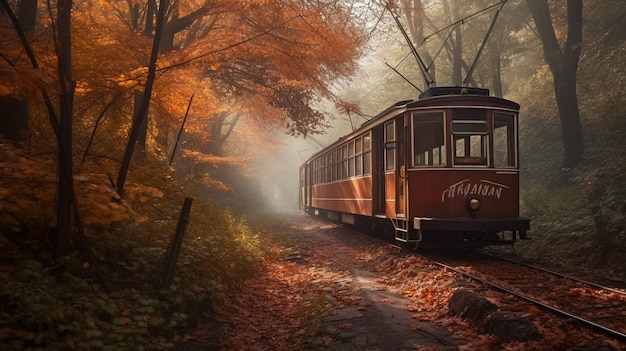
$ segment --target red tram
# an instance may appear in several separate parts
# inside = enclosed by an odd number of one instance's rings
[[[482,247],[487,245],[510,244],[518,238],[525,240],[530,221],[519,216],[518,103],[490,96],[488,89],[457,87],[435,87],[421,94],[419,99],[398,102],[344,137],[312,156],[300,167],[300,207],[308,213],[351,224],[386,224],[398,242],[424,247]]]

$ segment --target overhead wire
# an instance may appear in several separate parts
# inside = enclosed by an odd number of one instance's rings
[[[449,39],[457,26],[464,24],[470,19],[474,18],[499,7],[502,8],[508,0],[503,0],[488,6],[462,18],[425,36],[420,43],[415,44],[416,48],[422,45],[433,37],[449,29],[450,30],[444,41],[426,69],[430,69],[435,60],[441,52],[446,43]],[[389,80],[389,76],[393,75],[394,72],[390,72],[381,82],[377,84],[358,100],[357,103],[361,102]],[[393,66],[392,70],[395,70],[411,55],[410,51],[397,65]],[[385,11],[383,10],[377,20],[377,24],[380,22]]]

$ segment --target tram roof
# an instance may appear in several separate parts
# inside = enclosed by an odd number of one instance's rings
[[[467,102],[469,97],[473,99],[477,106],[485,106],[483,105],[487,100],[491,106],[498,106],[511,109],[519,110],[520,106],[515,102],[501,98],[489,95],[489,89],[481,88],[452,86],[454,87],[432,87],[420,94],[419,99],[415,100],[403,100],[395,103],[374,117],[360,125],[360,127],[341,137],[330,145],[311,156],[312,158],[330,148],[359,133],[367,126],[386,119],[389,115],[399,115],[409,109],[421,107],[454,106],[454,102]]]
[[[476,103],[484,103],[489,100],[490,105],[503,107],[518,110],[520,106],[515,102],[501,98],[489,95],[489,89],[482,88],[464,87],[454,86],[452,87],[433,87],[422,93],[417,100],[406,100],[400,101],[392,105],[374,117],[362,124],[361,128],[382,119],[390,113],[398,114],[403,112],[407,109],[419,107],[455,105],[452,102],[465,102],[470,98],[474,99]]]

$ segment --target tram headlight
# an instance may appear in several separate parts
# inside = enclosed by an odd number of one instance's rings
[[[469,196],[466,202],[467,207],[470,212],[475,213],[480,209],[481,205],[481,201],[477,197],[471,196],[470,198]]]

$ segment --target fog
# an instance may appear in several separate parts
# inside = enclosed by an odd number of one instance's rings
[[[271,210],[291,210],[298,209],[299,175],[299,167],[311,156],[361,125],[370,118],[394,103],[401,100],[417,98],[415,89],[384,67],[386,58],[383,52],[388,52],[383,44],[372,43],[371,51],[359,61],[360,68],[354,76],[349,79],[336,82],[333,88],[337,97],[343,100],[356,103],[362,108],[362,116],[355,113],[348,115],[338,113],[333,104],[329,102],[319,104],[317,108],[328,116],[325,122],[329,127],[323,130],[323,133],[305,137],[301,136],[295,137],[288,135],[284,132],[277,132],[275,138],[280,145],[276,149],[272,154],[261,157],[254,164],[261,194]],[[387,89],[390,85],[394,89]]]
[[[349,122],[338,118],[333,118],[331,127],[327,128],[324,134],[305,137],[301,136],[295,137],[285,134],[277,134],[276,139],[279,144],[275,152],[258,159],[254,164],[255,173],[259,176],[254,179],[258,182],[259,190],[270,210],[278,211],[295,210],[299,209],[299,167],[311,156],[336,140],[350,130]]]

